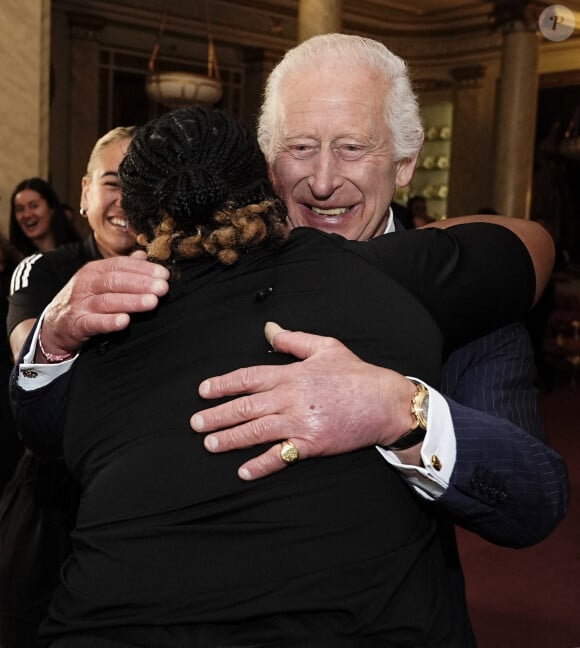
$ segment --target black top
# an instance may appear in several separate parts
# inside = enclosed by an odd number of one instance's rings
[[[7,331],[9,335],[17,324],[27,319],[38,318],[44,309],[67,282],[83,265],[90,261],[102,258],[92,234],[85,240],[61,246],[52,251],[42,254],[34,254],[22,260],[15,269],[11,279],[9,302],[9,309],[7,319]]]
[[[72,555],[65,565],[42,636],[53,637],[74,633],[102,636],[149,648],[189,645],[201,648],[220,646],[468,646],[470,636],[459,565],[440,529],[398,474],[371,448],[335,457],[311,459],[254,483],[238,479],[237,466],[264,448],[213,455],[203,449],[203,436],[190,431],[190,413],[208,405],[196,395],[197,384],[204,378],[247,365],[289,362],[289,357],[270,352],[262,333],[268,319],[288,328],[338,337],[363,359],[437,384],[444,336],[456,344],[521,315],[530,305],[534,290],[534,273],[528,254],[513,233],[494,225],[468,225],[449,229],[394,233],[362,244],[307,229],[296,229],[282,250],[244,255],[237,265],[225,270],[211,261],[182,264],[182,274],[156,312],[135,316],[127,332],[94,339],[77,360],[69,401],[64,439],[65,460],[83,488]],[[336,396],[340,400],[342,386],[337,381]],[[487,251],[494,248],[492,266]]]

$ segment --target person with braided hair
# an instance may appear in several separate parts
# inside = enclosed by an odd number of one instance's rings
[[[137,129],[119,170],[123,208],[149,261],[170,271],[169,290],[154,310],[134,314],[119,330],[90,338],[79,353],[68,395],[63,438],[27,431],[26,442],[40,454],[62,453],[82,491],[71,555],[65,564],[37,645],[55,648],[275,647],[324,648],[421,645],[464,648],[472,644],[460,571],[448,553],[437,523],[396,472],[386,465],[374,448],[363,449],[336,430],[343,443],[342,454],[302,460],[291,441],[270,447],[291,468],[257,481],[239,480],[236,467],[253,455],[253,448],[222,454],[207,453],[202,435],[192,433],[188,422],[192,396],[190,387],[207,375],[250,364],[287,365],[293,358],[276,351],[279,328],[274,322],[329,337],[329,348],[379,365],[383,383],[389,372],[425,376],[437,386],[443,351],[517,316],[531,306],[548,278],[552,254],[550,239],[543,229],[531,222],[503,220],[396,233],[361,243],[308,228],[287,229],[285,208],[270,185],[267,166],[254,137],[225,113],[192,106],[166,114]],[[416,428],[420,411],[402,408],[402,415],[384,435],[384,446],[397,442],[399,427]],[[483,265],[491,244],[496,252],[494,268]],[[401,401],[417,404],[413,382]],[[312,411],[317,409],[316,392],[305,395]],[[460,318],[450,304],[463,303]],[[270,347],[262,341],[265,322]],[[342,399],[341,385],[336,383],[336,399]]]

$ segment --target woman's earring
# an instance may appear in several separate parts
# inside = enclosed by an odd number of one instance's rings
[[[82,206],[79,210],[79,212],[82,217],[86,217],[88,213],[89,212],[85,209],[83,209]]]

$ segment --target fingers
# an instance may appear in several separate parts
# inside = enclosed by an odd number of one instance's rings
[[[116,294],[154,295],[158,297],[165,295],[169,289],[169,285],[167,279],[160,278],[139,272],[117,270],[109,272],[101,273],[89,277],[89,285],[85,288],[87,292],[97,295]]]
[[[160,297],[169,291],[169,273],[166,268],[137,257],[113,257],[88,263],[82,267],[55,296],[46,311],[43,329],[46,341],[52,343],[55,347],[74,352],[93,335],[120,331],[128,326],[131,313],[151,311],[156,308]]]
[[[340,409],[337,399],[336,359],[342,359],[339,381],[344,382],[342,374],[345,363],[356,363],[354,381],[358,381],[360,360],[335,339],[301,332],[285,331],[277,323],[269,322],[265,328],[266,338],[276,351],[293,354],[306,362],[246,368],[204,380],[199,387],[199,395],[208,399],[249,394],[211,408],[198,411],[190,419],[191,428],[198,433],[209,433],[203,441],[207,451],[219,453],[274,442],[273,447],[242,465],[237,473],[241,479],[252,480],[277,472],[287,465],[280,456],[280,439],[298,438],[296,445],[303,459],[346,451],[352,441],[350,434],[346,434],[346,439],[339,439],[327,434],[325,422],[329,417],[328,413]],[[313,404],[311,393],[320,396],[324,391],[327,407]],[[341,429],[340,419],[351,417],[350,409],[343,415],[340,411],[337,429]]]
[[[167,293],[169,289],[168,278],[169,274],[166,268],[138,258],[115,257],[89,263],[79,270],[70,282],[58,295],[58,301],[73,313],[94,315],[101,314],[105,315],[147,311],[156,308],[159,298]]]
[[[335,347],[342,346],[340,342],[334,338],[301,332],[284,330],[277,324],[273,322],[268,322],[265,327],[265,336],[267,340],[276,351],[290,354],[300,359],[306,359],[322,351]]]
[[[79,344],[98,334],[104,334],[117,332],[126,328],[130,322],[130,316],[126,313],[115,313],[107,315],[102,314],[86,315],[78,319],[75,324],[71,329],[70,334]]]
[[[270,439],[274,426],[268,427],[268,420],[264,418],[258,430],[254,423],[248,424],[223,432],[207,435],[204,440],[204,446],[209,452],[216,453],[226,452],[233,449],[238,449],[263,443],[267,440],[277,440],[276,438]],[[238,470],[238,476],[245,481],[249,481],[267,476],[291,465],[285,462],[281,456],[283,440],[272,446],[269,450],[246,462]],[[300,460],[307,458],[306,449],[300,450],[300,442],[292,440],[299,453]]]
[[[74,276],[70,283],[68,300],[82,299],[87,296],[113,293],[162,296],[168,292],[169,286],[168,282],[169,274],[168,270],[164,267],[139,258],[129,257],[114,257],[91,262],[82,267]]]
[[[129,256],[118,256],[91,262],[82,267],[78,272],[98,272],[102,274],[110,272],[127,272],[133,274],[139,274],[150,277],[168,280],[169,276],[169,271],[164,267],[160,265],[146,260],[143,251],[138,251]]]
[[[281,333],[285,330],[276,323],[272,322],[267,322],[264,330],[265,336],[268,342],[274,350],[276,350],[275,341],[275,336]]]
[[[142,259],[146,259],[147,255],[145,251],[143,250],[136,250],[130,254],[130,258]]]
[[[270,389],[281,382],[285,374],[285,367],[277,365],[259,366],[239,369],[222,375],[206,379],[199,386],[198,391],[200,396],[207,399],[238,395],[249,393],[263,392]]]
[[[86,313],[98,315],[118,314],[138,312],[144,312],[155,309],[157,307],[159,299],[156,294],[147,293],[143,294],[139,293],[117,293],[107,292],[89,297],[84,300],[83,309]]]
[[[287,366],[272,365],[245,368],[206,379],[199,385],[198,392],[203,398],[210,399],[266,391],[282,383],[287,374]],[[265,327],[265,336],[268,341],[277,351],[291,354],[301,359],[309,358],[317,353],[333,348],[345,348],[337,339],[307,333],[286,331],[274,322],[268,322]]]
[[[208,432],[225,428],[233,428],[221,433],[223,442],[228,444],[227,449],[241,448],[281,438],[277,435],[277,429],[269,429],[270,425],[274,426],[276,422],[270,415],[276,408],[276,402],[270,402],[269,391],[264,394],[255,394],[251,396],[241,397],[218,406],[197,412],[190,418],[190,424],[193,430],[199,432]],[[238,424],[248,422],[248,430]],[[245,434],[241,438],[239,434]],[[235,425],[239,426],[233,429]]]
[[[282,443],[278,443],[264,453],[250,460],[242,465],[238,470],[238,476],[245,481],[250,481],[258,479],[277,472],[290,466],[283,461],[280,455]]]
[[[278,416],[265,416],[265,417],[225,430],[209,434],[204,439],[204,447],[211,453],[221,453],[236,449],[241,449],[271,442],[276,442],[270,449],[240,466],[237,474],[242,480],[250,481],[272,474],[290,465],[281,459],[282,442],[278,440],[284,436],[284,430],[281,425],[283,418]],[[299,454],[300,460],[305,459],[309,456],[307,444],[299,440],[291,439]],[[195,416],[191,420],[192,428],[196,431],[201,432],[194,422]]]
[[[66,324],[62,323],[68,330],[68,335],[78,343],[82,343],[94,335],[112,333],[125,329],[129,325],[131,313],[145,312],[156,309],[158,302],[158,296],[151,294],[129,294],[107,293],[86,298],[82,303],[82,307],[77,310],[71,307],[70,315]]]

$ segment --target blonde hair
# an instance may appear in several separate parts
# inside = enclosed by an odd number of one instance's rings
[[[97,159],[100,155],[103,149],[113,143],[131,140],[136,130],[136,126],[132,126],[128,127],[117,127],[109,131],[99,138],[92,149],[88,161],[85,176],[89,176],[95,168]]]

